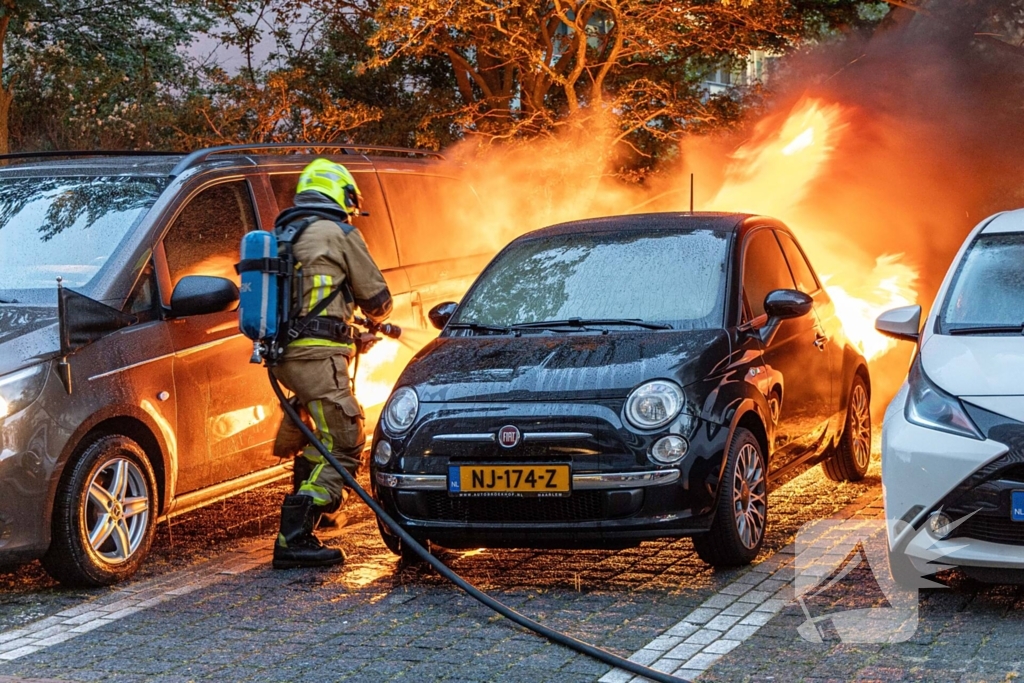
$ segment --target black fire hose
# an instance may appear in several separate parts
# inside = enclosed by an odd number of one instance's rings
[[[534,632],[550,641],[569,648],[607,664],[661,683],[691,683],[688,681],[634,662],[545,626],[517,612],[481,591],[454,572],[433,555],[386,513],[376,501],[357,483],[355,479],[337,460],[302,419],[284,395],[274,373],[269,370],[270,382],[286,414],[340,475],[348,486],[352,488],[377,516],[386,525],[406,544],[441,575],[478,601],[513,622]]]

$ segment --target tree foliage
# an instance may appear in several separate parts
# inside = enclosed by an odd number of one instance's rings
[[[3,82],[0,91],[0,151],[8,138],[16,149],[169,148],[231,142],[314,141],[444,147],[467,136],[487,140],[526,139],[570,128],[607,131],[610,145],[626,148],[634,158],[662,156],[681,136],[731,125],[760,94],[755,84],[712,96],[703,82],[715,69],[741,67],[755,50],[779,56],[807,44],[880,24],[889,8],[910,14],[945,23],[968,42],[1011,53],[1024,41],[1024,0],[502,0],[134,0],[0,0]],[[229,69],[188,49],[202,35],[242,55],[241,66]]]
[[[144,0],[128,3],[111,0],[4,0],[0,29],[4,46],[3,72],[8,96],[13,102],[10,114],[10,133],[15,147],[22,149],[45,147],[63,149],[106,147],[116,148],[166,145],[175,94],[192,86],[193,75],[183,51],[197,33],[209,29],[213,18],[200,0]],[[0,138],[7,139],[6,121],[0,110]]]
[[[378,52],[371,64],[384,65],[404,56],[446,58],[457,82],[460,109],[454,114],[466,130],[490,137],[532,136],[593,115],[610,115],[616,119],[619,140],[670,139],[685,131],[721,123],[737,113],[731,97],[709,97],[699,85],[709,71],[724,64],[740,62],[757,49],[780,54],[801,41],[821,36],[825,31],[860,22],[858,0],[554,0],[540,3],[524,0],[493,3],[474,0],[382,0],[374,15],[379,28],[370,40]]]

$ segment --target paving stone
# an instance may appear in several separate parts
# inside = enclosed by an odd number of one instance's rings
[[[722,635],[722,631],[707,629],[702,629],[683,641],[688,644],[697,644],[706,645],[720,637]]]
[[[683,643],[669,651],[666,656],[683,661],[687,661],[703,649],[707,645],[703,643]]]
[[[729,639],[724,637],[706,646],[703,651],[710,654],[714,654],[723,655],[729,653],[741,644],[740,640]],[[687,662],[689,665],[692,661],[691,662]]]
[[[709,621],[705,626],[705,628],[723,631],[728,629],[740,620],[740,616],[730,616],[722,614]]]

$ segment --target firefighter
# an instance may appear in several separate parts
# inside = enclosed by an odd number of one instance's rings
[[[364,445],[363,412],[352,393],[348,365],[356,351],[351,322],[356,305],[370,321],[381,322],[391,313],[392,299],[383,275],[374,261],[359,230],[351,222],[352,217],[359,215],[361,196],[353,177],[343,165],[319,158],[305,168],[298,181],[294,207],[283,212],[278,223],[315,216],[319,218],[305,228],[292,248],[296,260],[301,266],[301,292],[294,279],[296,295],[301,297],[301,317],[333,294],[328,305],[285,348],[281,361],[272,369],[276,378],[293,393],[311,421],[317,436],[351,474],[357,473]],[[345,561],[342,550],[324,546],[312,532],[318,517],[339,510],[344,494],[342,478],[311,444],[305,444],[296,460],[297,490],[283,500],[280,532],[274,547],[273,566],[279,568],[334,565]],[[294,440],[295,430],[286,419],[274,450],[281,454]]]

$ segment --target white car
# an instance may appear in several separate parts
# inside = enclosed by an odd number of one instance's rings
[[[890,557],[908,558],[921,576],[955,565],[979,580],[1016,583],[1024,580],[1024,326],[1024,210],[999,214],[981,223],[966,240],[948,272],[929,315],[922,327],[920,305],[890,310],[878,318],[875,328],[892,337],[917,342],[918,348],[908,378],[887,409],[883,425],[882,478]]]

